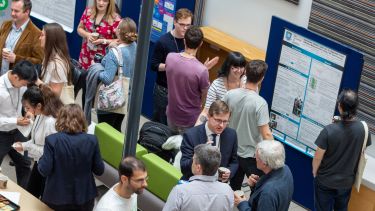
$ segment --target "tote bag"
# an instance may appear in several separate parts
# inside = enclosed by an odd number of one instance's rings
[[[74,104],[75,103],[74,94],[74,85],[69,85],[66,83],[63,87],[61,93],[60,98],[64,105],[70,104]]]
[[[119,64],[118,69],[118,76],[110,85],[106,86],[102,83],[99,87],[98,93],[97,108],[100,110],[116,113],[123,114],[127,114],[127,98],[129,90],[129,78],[123,76],[123,63],[121,51],[119,48],[121,45],[117,47],[111,49],[115,55],[117,59]]]
[[[363,125],[365,130],[365,134],[362,149],[360,155],[357,172],[356,173],[354,185],[358,193],[360,190],[361,183],[362,179],[364,170],[367,162],[367,158],[365,156],[364,151],[366,147],[368,138],[368,127],[366,123],[367,122],[361,121]]]

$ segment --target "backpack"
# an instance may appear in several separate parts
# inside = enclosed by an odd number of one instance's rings
[[[167,140],[170,136],[176,135],[169,127],[161,123],[149,121],[149,122],[144,123],[142,127],[141,128],[138,143],[147,149],[149,152],[154,153],[168,162],[173,162],[176,153],[172,150],[166,150],[162,149],[162,146]]]

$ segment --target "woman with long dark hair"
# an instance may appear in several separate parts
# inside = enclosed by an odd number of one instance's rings
[[[59,98],[54,94],[49,86],[45,85],[41,85],[40,88],[33,86],[28,88],[25,92],[22,97],[22,103],[24,108],[27,113],[36,116],[31,132],[31,139],[26,142],[17,142],[15,145],[15,149],[20,152],[21,151],[28,151],[28,155],[34,160],[34,164],[29,180],[28,184],[26,188],[31,194],[38,198],[42,195],[42,192],[44,187],[45,179],[40,174],[37,169],[37,163],[42,155],[45,141],[45,137],[51,134],[56,133],[55,125],[57,114],[59,110],[63,105]]]
[[[72,82],[72,76],[70,59],[68,47],[66,37],[65,31],[63,30],[62,26],[56,23],[49,23],[44,25],[41,33],[40,38],[41,45],[44,50],[44,58],[42,64],[42,72],[40,77],[43,83],[48,84],[52,89],[55,94],[60,97],[64,86],[70,85]]]

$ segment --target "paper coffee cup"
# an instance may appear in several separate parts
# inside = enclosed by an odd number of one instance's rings
[[[7,188],[7,184],[8,178],[7,176],[0,176],[0,189],[6,189]]]
[[[228,168],[224,167],[219,167],[218,169],[218,173],[219,179],[221,179],[223,174],[230,171]]]
[[[11,50],[7,48],[3,48],[2,51],[5,52],[9,53]]]
[[[91,33],[91,35],[94,39],[98,39],[99,37],[99,33],[95,32]]]
[[[235,195],[237,195],[242,198],[243,196],[244,198],[245,193],[244,195],[244,191],[240,190],[237,190],[233,192],[237,194]]]

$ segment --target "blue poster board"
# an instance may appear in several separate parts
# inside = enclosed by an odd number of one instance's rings
[[[336,101],[338,93],[344,88],[358,89],[363,63],[363,55],[355,50],[320,35],[273,16],[271,26],[266,57],[266,61],[269,67],[262,85],[260,95],[264,97],[268,103],[270,112],[270,125],[273,130],[274,137],[285,144],[287,155],[287,163],[290,167],[294,176],[295,188],[293,199],[298,203],[313,210],[313,183],[311,162],[315,147],[314,141],[324,126],[330,123],[333,115],[339,113],[336,109]]]
[[[160,37],[160,36],[173,29],[173,21],[176,9],[176,0],[155,0],[154,6],[153,17],[151,35],[151,40],[152,42],[156,42]]]

